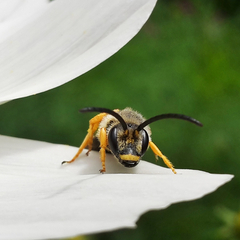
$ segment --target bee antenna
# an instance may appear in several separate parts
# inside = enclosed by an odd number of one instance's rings
[[[137,131],[139,131],[141,130],[146,126],[153,122],[164,119],[171,118],[179,119],[188,121],[197,125],[197,126],[201,126],[202,128],[203,124],[202,123],[195,119],[185,115],[179,114],[167,113],[169,114],[164,114],[158,115],[147,120],[142,123],[138,126]]]
[[[90,112],[98,112],[111,114],[113,116],[119,121],[122,126],[124,130],[124,131],[128,129],[127,126],[127,125],[123,118],[116,112],[112,110],[106,108],[94,107],[89,107],[85,108],[78,110],[83,113]]]

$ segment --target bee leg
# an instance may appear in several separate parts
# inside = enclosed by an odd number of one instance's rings
[[[165,164],[171,169],[174,174],[176,174],[176,172],[172,164],[167,158],[167,157],[162,154],[162,153],[154,143],[150,141],[149,144],[150,147],[154,153],[156,155],[162,158]]]
[[[94,134],[97,130],[101,121],[102,121],[103,117],[104,117],[108,114],[104,113],[101,113],[97,115],[91,119],[90,118],[89,125],[88,133],[90,136],[87,144],[84,148],[87,146],[88,146],[88,152],[86,153],[87,157],[89,153],[92,149],[93,137]]]
[[[106,117],[106,113],[101,113],[90,119],[89,124],[89,126],[88,133],[80,146],[78,151],[75,156],[74,156],[72,160],[68,161],[63,161],[62,164],[66,163],[70,163],[74,162],[81,153],[86,146],[90,147],[89,148],[87,155],[91,151],[92,147],[93,137],[94,134],[98,128],[99,124],[102,120],[105,115]]]
[[[103,173],[106,171],[105,162],[106,153],[107,141],[107,137],[106,130],[105,128],[101,128],[100,131],[100,153],[101,157],[102,169],[100,169],[100,172]]]

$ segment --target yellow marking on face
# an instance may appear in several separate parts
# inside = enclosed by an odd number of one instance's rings
[[[134,139],[130,138],[126,140],[126,143],[129,144],[131,143],[132,145],[134,143]]]
[[[137,161],[141,158],[138,156],[128,154],[126,155],[120,155],[120,157],[122,160]]]

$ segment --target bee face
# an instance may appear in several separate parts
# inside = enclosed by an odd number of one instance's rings
[[[123,130],[122,126],[119,124],[115,126],[109,131],[108,138],[108,144],[110,149],[112,153],[119,161],[122,165],[129,168],[134,167],[139,163],[140,159],[144,154],[146,151],[148,147],[149,142],[149,138],[148,133],[144,129],[140,131],[136,130],[138,125],[134,124],[127,124],[128,127],[127,130]]]

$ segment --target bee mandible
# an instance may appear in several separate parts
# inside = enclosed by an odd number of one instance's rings
[[[149,146],[156,157],[160,157],[169,168],[176,174],[176,172],[172,164],[168,159],[151,140],[151,130],[148,125],[158,120],[170,118],[185,120],[202,127],[202,123],[197,120],[185,115],[170,113],[158,115],[147,120],[139,113],[130,108],[126,108],[122,110],[115,109],[114,111],[106,108],[92,107],[80,109],[81,113],[92,112],[99,112],[101,113],[90,119],[88,132],[78,151],[71,161],[63,161],[62,164],[74,162],[84,149],[88,146],[87,156],[92,149],[94,138],[97,138],[100,144],[100,154],[102,166],[101,173],[105,173],[106,169],[105,163],[106,151],[110,151],[119,162],[124,166],[130,168],[135,167],[140,161],[141,158],[145,153]]]

